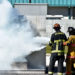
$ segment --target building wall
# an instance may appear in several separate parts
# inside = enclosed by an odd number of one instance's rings
[[[60,23],[58,24],[62,25],[62,30],[66,33],[68,26],[74,26],[75,22],[75,20],[71,20],[73,19],[69,20],[68,15],[68,7],[48,7],[47,4],[15,4],[14,7],[17,8],[21,15],[22,15],[26,16],[28,20],[29,20],[31,24],[34,28],[35,30],[36,28],[36,31],[40,34],[38,35],[45,36],[51,36],[49,35],[53,32],[53,28],[52,30],[53,27],[53,24],[56,23]],[[74,12],[73,10],[69,11],[71,12],[71,16],[73,11]],[[58,18],[56,17],[60,17],[60,19]],[[56,18],[57,19],[54,18],[55,16]],[[50,19],[53,18],[55,19]]]
[[[17,10],[21,13],[19,14],[26,16],[27,18],[37,31],[38,31],[39,35],[45,36],[44,32],[45,34],[46,23],[45,25],[46,21],[47,9],[47,4],[15,4],[14,7],[18,9]]]
[[[31,15],[31,16],[33,15],[37,16],[35,15],[46,15],[47,13],[47,4],[15,4],[14,7],[18,9],[22,15]]]
[[[67,30],[69,26],[75,27],[75,20],[71,20],[65,19],[67,20],[63,19],[64,20],[46,20],[46,33],[48,37],[49,35],[49,38],[54,31],[53,26],[55,23],[59,23],[61,26],[61,32],[62,30],[65,34],[66,32],[67,37],[68,35]]]
[[[58,16],[62,19],[68,19],[68,7],[48,7],[48,13],[47,11],[48,15],[54,16],[52,17],[56,16],[58,17]]]

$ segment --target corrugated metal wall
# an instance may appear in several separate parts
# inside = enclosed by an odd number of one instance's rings
[[[75,0],[8,0],[9,1],[10,1],[12,5],[15,3],[29,3],[31,1],[31,3],[47,3],[51,6],[75,6]]]
[[[29,3],[29,0],[7,0],[13,5],[16,3]]]

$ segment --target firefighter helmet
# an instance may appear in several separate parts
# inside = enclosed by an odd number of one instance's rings
[[[54,28],[60,28],[58,29],[62,28],[59,26],[61,25],[57,23],[53,25],[55,26],[52,28],[56,29]]]
[[[73,32],[75,29],[72,27],[68,27],[68,32]]]

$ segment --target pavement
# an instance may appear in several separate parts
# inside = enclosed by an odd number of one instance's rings
[[[2,70],[0,71],[0,75],[49,75],[44,73],[46,72],[43,70],[24,70],[26,71],[22,70],[4,70],[6,71]],[[55,72],[53,75],[57,75]],[[65,74],[66,73],[62,74],[65,75]]]

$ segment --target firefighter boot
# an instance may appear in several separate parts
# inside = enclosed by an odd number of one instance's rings
[[[53,75],[53,72],[48,72],[48,75]]]
[[[58,73],[58,75],[63,75],[63,73]]]
[[[73,63],[72,68],[72,75],[75,75],[75,63]]]
[[[75,69],[75,62],[73,65]]]

